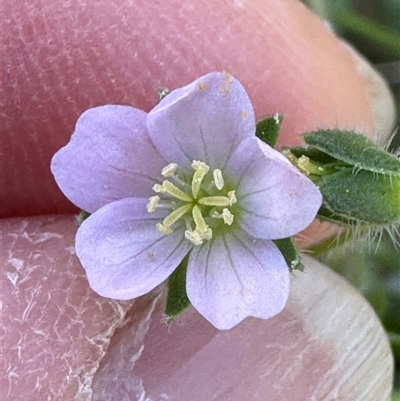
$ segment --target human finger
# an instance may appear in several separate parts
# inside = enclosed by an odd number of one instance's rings
[[[389,397],[393,365],[387,338],[373,310],[359,294],[333,272],[312,259],[304,258],[306,269],[293,275],[291,295],[284,312],[269,320],[248,318],[230,331],[218,331],[192,308],[168,326],[162,317],[162,286],[152,293],[133,301],[116,301],[100,297],[90,289],[79,262],[74,253],[74,239],[76,224],[74,217],[47,217],[8,219],[1,221],[2,314],[3,380],[2,397],[11,400],[56,399],[66,401],[73,400],[138,399],[203,400],[240,401],[244,399],[259,400],[344,400],[383,401]]]
[[[128,104],[148,111],[157,101],[156,88],[160,86],[179,87],[210,71],[227,70],[242,82],[249,94],[258,116],[279,112],[285,115],[280,145],[294,145],[300,142],[299,134],[307,130],[331,127],[358,129],[370,136],[374,135],[375,124],[371,108],[371,98],[366,79],[358,70],[353,57],[331,31],[299,2],[293,0],[282,2],[267,0],[209,2],[205,0],[185,2],[177,1],[140,3],[121,0],[89,2],[73,0],[69,2],[33,0],[28,7],[18,1],[5,4],[5,14],[3,42],[5,58],[4,88],[2,164],[2,216],[11,216],[72,212],[77,210],[65,198],[56,186],[49,170],[50,159],[55,152],[68,141],[78,117],[87,108],[107,103]]]

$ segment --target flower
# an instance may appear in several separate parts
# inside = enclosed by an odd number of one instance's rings
[[[248,316],[267,319],[283,310],[289,294],[289,270],[282,255],[271,240],[292,236],[310,224],[321,205],[321,196],[317,187],[306,177],[297,171],[285,157],[256,138],[254,112],[246,91],[237,80],[227,73],[210,73],[179,89],[173,91],[148,113],[129,106],[108,105],[87,110],[79,119],[70,142],[53,156],[51,168],[59,187],[73,203],[92,214],[79,228],[76,237],[76,253],[86,271],[90,286],[101,296],[123,300],[132,299],[147,293],[167,279],[189,252],[186,287],[188,297],[194,307],[218,329],[230,329]]]

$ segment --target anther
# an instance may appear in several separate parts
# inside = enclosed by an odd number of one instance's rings
[[[157,223],[156,226],[157,230],[162,233],[166,235],[173,233],[173,230],[169,227],[164,226],[162,223]]]
[[[212,229],[208,227],[207,228],[204,232],[200,233],[199,234],[201,238],[201,239],[210,240],[212,239]]]
[[[163,185],[161,185],[157,183],[155,184],[154,184],[152,188],[154,192],[159,193],[165,193],[166,191],[166,190]]]
[[[185,238],[190,241],[190,242],[196,246],[198,246],[202,244],[203,243],[203,239],[202,239],[197,231],[192,231],[186,230],[185,233]]]
[[[233,190],[228,192],[228,197],[230,201],[230,206],[236,203],[237,202],[237,198],[235,192],[237,191]]]
[[[234,220],[234,215],[228,210],[230,209],[224,208],[222,212],[222,216],[224,223],[228,225],[232,225],[232,224]]]
[[[210,169],[210,167],[205,163],[200,161],[194,160],[193,161],[191,165],[193,169],[197,171],[198,170],[200,169],[205,171],[207,173]]]
[[[207,231],[201,232],[196,228],[194,231],[190,230],[186,230],[185,233],[185,238],[189,240],[191,242],[196,246],[203,244],[203,240],[211,240],[212,238],[212,231],[208,226],[206,230]]]
[[[192,183],[192,194],[194,198],[197,198],[201,185],[205,175],[207,174],[210,169],[208,165],[203,162],[197,161],[193,161],[192,163],[192,167],[196,170],[193,176]]]
[[[149,201],[146,207],[148,212],[150,213],[154,212],[160,200],[160,197],[158,196],[151,196],[149,199]]]
[[[221,170],[219,169],[215,169],[213,172],[214,183],[217,189],[219,190],[223,189],[224,185],[224,181]]]
[[[178,167],[179,166],[175,163],[169,163],[167,166],[162,169],[161,174],[162,176],[166,177],[170,177],[174,175]]]

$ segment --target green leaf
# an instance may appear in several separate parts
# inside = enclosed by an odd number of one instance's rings
[[[328,222],[341,225],[355,225],[357,221],[355,220],[349,220],[349,217],[336,214],[334,212],[323,205],[319,210],[317,214],[317,217],[319,220]]]
[[[381,149],[370,140],[364,136],[351,131],[329,130],[314,131],[316,132],[305,133],[303,136],[306,143],[313,146],[331,156],[348,164],[353,166],[357,169],[366,170],[376,173],[400,177],[400,159],[386,151]]]
[[[186,291],[186,273],[188,260],[188,256],[186,256],[175,271],[171,275],[168,280],[168,291],[165,309],[165,314],[168,321],[174,320],[177,316],[181,314],[190,304]]]
[[[273,115],[266,116],[257,121],[256,126],[256,136],[261,140],[273,148],[276,144],[277,140],[279,136],[280,128],[283,121],[283,115],[277,113]]]
[[[284,257],[287,264],[290,270],[298,270],[303,271],[304,267],[301,261],[301,257],[299,252],[292,237],[284,238],[282,239],[272,240],[281,252]]]
[[[400,177],[388,176],[380,174],[375,174],[370,171],[363,170],[355,172],[350,167],[331,175],[322,176],[319,182],[319,188],[323,196],[325,208],[344,221],[363,223],[371,225],[384,225],[396,223],[400,221]]]

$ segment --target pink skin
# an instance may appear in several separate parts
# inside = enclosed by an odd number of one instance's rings
[[[17,0],[4,3],[3,40],[3,78],[1,207],[2,217],[76,212],[75,208],[64,198],[54,182],[49,169],[51,156],[68,141],[78,116],[87,108],[108,103],[132,105],[148,111],[157,103],[157,86],[179,87],[210,71],[226,70],[240,79],[252,100],[257,116],[278,112],[286,115],[280,145],[300,144],[299,133],[321,127],[357,128],[371,136],[374,129],[367,84],[357,72],[352,56],[325,26],[296,1],[243,0],[211,2],[207,0],[151,2],[119,0],[79,1],[32,0],[28,4]],[[1,226],[5,240],[2,249],[4,307],[3,312],[5,399],[55,399],[70,401],[81,384],[90,388],[91,379],[115,328],[121,323],[130,304],[112,302],[91,292],[71,247],[76,229],[72,219],[56,217],[5,220]],[[225,332],[231,348],[250,342],[256,347],[248,355],[256,355],[262,366],[278,359],[302,372],[311,371],[307,376],[276,375],[276,370],[258,373],[258,380],[241,381],[229,371],[222,379],[230,401],[242,400],[249,383],[262,394],[264,382],[278,394],[290,378],[300,378],[285,388],[283,399],[310,399],[310,386],[318,387],[328,377],[332,386],[322,394],[334,394],[346,373],[334,369],[353,343],[324,336],[326,312],[316,287],[308,296],[319,308],[299,308],[302,298],[289,304],[283,314],[269,321],[249,320],[249,326],[239,326],[237,337]],[[142,378],[151,392],[174,389],[176,401],[185,399],[176,383],[171,380],[161,389],[163,371],[151,384],[151,375],[156,365],[168,368],[169,360],[156,345],[167,334],[156,313],[151,326],[146,323],[152,308],[152,300],[139,300],[129,318],[130,356],[138,354],[148,327],[146,363],[143,358],[131,379],[139,386]],[[389,356],[382,362],[388,350],[383,333],[369,308],[361,300],[346,308],[338,307],[336,325],[340,334],[341,323],[367,316],[369,332],[373,339],[360,336],[360,347],[374,340],[377,354],[365,351],[371,358],[357,359],[347,358],[349,372],[359,372],[362,381],[372,384],[371,377],[381,377],[387,386],[371,396],[384,394],[390,386],[391,368]],[[174,360],[175,368],[207,343],[210,329],[201,318],[190,315],[181,324],[194,340],[192,346],[180,349]],[[202,361],[191,360],[193,377],[185,376],[184,386],[200,374],[194,368],[204,369],[206,360],[211,372],[223,365],[230,349],[224,349],[225,340],[221,338]],[[119,332],[101,368],[112,372],[119,345],[124,343]],[[324,293],[335,299],[346,297],[350,290],[340,280],[336,286],[327,285]],[[303,359],[297,351],[286,347],[300,338],[297,346],[310,351]],[[342,392],[357,400],[366,388],[358,381],[353,394]],[[263,352],[266,341],[282,350],[277,356],[273,351]],[[321,268],[322,283],[328,284],[333,278]],[[314,313],[311,318],[322,323],[309,330],[310,310]],[[257,336],[255,326],[268,333],[268,339]],[[380,376],[361,361],[372,361]],[[103,390],[99,384],[100,372],[94,387],[99,395]],[[361,326],[355,325],[350,333],[355,339]],[[307,292],[310,283],[302,283],[297,290]],[[165,347],[179,348],[172,339]],[[82,401],[90,391],[80,391]],[[316,272],[311,269],[308,273],[312,279]],[[282,335],[282,326],[291,334]]]

